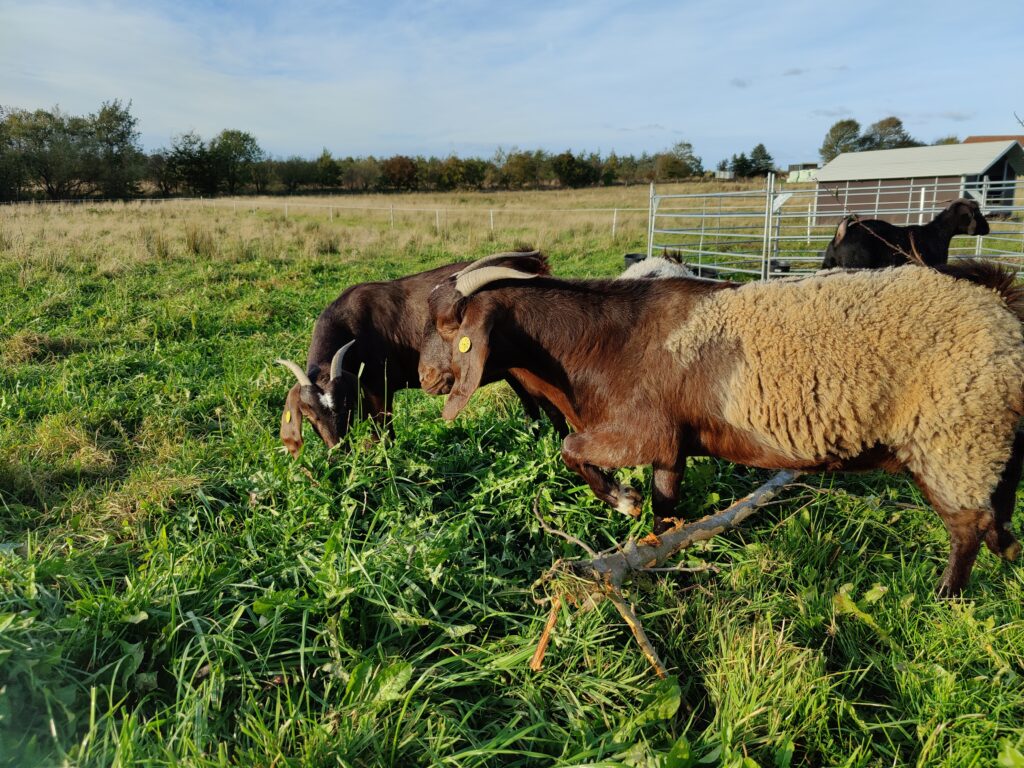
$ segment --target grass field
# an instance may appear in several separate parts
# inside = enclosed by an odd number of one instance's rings
[[[530,587],[557,557],[576,554],[571,546],[540,531],[531,511],[535,497],[549,521],[596,546],[606,546],[650,528],[609,511],[563,465],[552,429],[527,427],[511,392],[495,385],[479,393],[455,424],[440,421],[441,400],[414,390],[398,396],[395,440],[372,443],[365,425],[331,455],[309,431],[302,459],[293,461],[277,443],[278,420],[291,375],[271,362],[280,355],[303,361],[314,317],[346,284],[407,273],[527,242],[543,248],[563,275],[608,275],[620,270],[623,253],[644,248],[644,218],[623,219],[613,242],[608,216],[566,213],[507,219],[492,233],[485,218],[453,215],[438,233],[433,215],[391,222],[381,214],[234,210],[231,206],[110,206],[0,209],[0,765],[563,766],[1024,766],[1024,565],[1002,563],[983,550],[963,602],[938,602],[932,594],[949,547],[943,526],[906,477],[811,475],[737,530],[685,554],[688,564],[711,563],[718,570],[636,583],[631,596],[672,677],[658,683],[612,607],[563,615],[541,673],[526,668],[547,615]],[[692,517],[725,505],[769,477],[716,461],[697,460],[685,483],[685,512]],[[429,205],[503,207],[646,206],[646,188],[578,193],[432,197]],[[645,489],[650,477],[636,470],[624,473]]]

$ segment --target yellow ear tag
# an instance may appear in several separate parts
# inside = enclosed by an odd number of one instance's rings
[[[461,353],[465,353],[469,351],[471,347],[471,339],[467,336],[463,336],[459,341],[458,348]]]
[[[285,413],[285,422],[288,423],[291,421],[292,417],[292,413],[289,409]]]

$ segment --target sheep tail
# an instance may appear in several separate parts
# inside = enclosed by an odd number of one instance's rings
[[[997,292],[1002,298],[1008,309],[1014,313],[1020,321],[1024,324],[1024,285],[1017,283],[1015,273],[1006,267],[992,262],[973,259],[966,259],[933,267],[938,271],[951,277],[984,286]]]

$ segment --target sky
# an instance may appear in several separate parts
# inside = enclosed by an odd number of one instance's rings
[[[1024,114],[1024,2],[917,0],[836,4],[798,0],[741,3],[730,0],[539,2],[436,1],[248,2],[96,2],[92,0],[0,0],[0,105],[29,109],[54,107],[76,114],[94,113],[104,100],[130,101],[147,151],[169,146],[174,136],[192,130],[209,139],[227,127],[249,131],[271,155],[315,157],[325,147],[336,156],[449,155],[491,157],[497,148],[653,153],[688,140],[707,168],[762,141],[779,165],[815,161],[824,135],[833,122],[851,116],[865,126],[890,114],[900,117],[911,134],[927,143],[946,135],[1023,133],[1013,113]]]

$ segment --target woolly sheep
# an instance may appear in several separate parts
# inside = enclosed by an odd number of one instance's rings
[[[951,552],[939,589],[946,594],[959,593],[968,578],[982,540],[996,553],[1013,560],[1021,549],[1009,528],[1024,455],[1024,438],[1016,431],[1024,408],[1024,297],[1010,274],[990,265],[968,262],[932,269],[914,266],[866,272],[833,271],[806,278],[737,285],[689,279],[561,281],[545,277],[511,280],[496,272],[492,283],[482,269],[470,280],[452,280],[436,288],[428,303],[438,332],[452,349],[453,384],[443,415],[451,420],[464,407],[490,364],[513,373],[561,409],[576,431],[563,441],[563,460],[586,480],[598,497],[627,514],[640,515],[640,497],[633,489],[620,486],[606,470],[648,464],[655,468],[655,533],[669,527],[688,455],[713,455],[751,466],[808,470],[908,469],[951,534]]]

